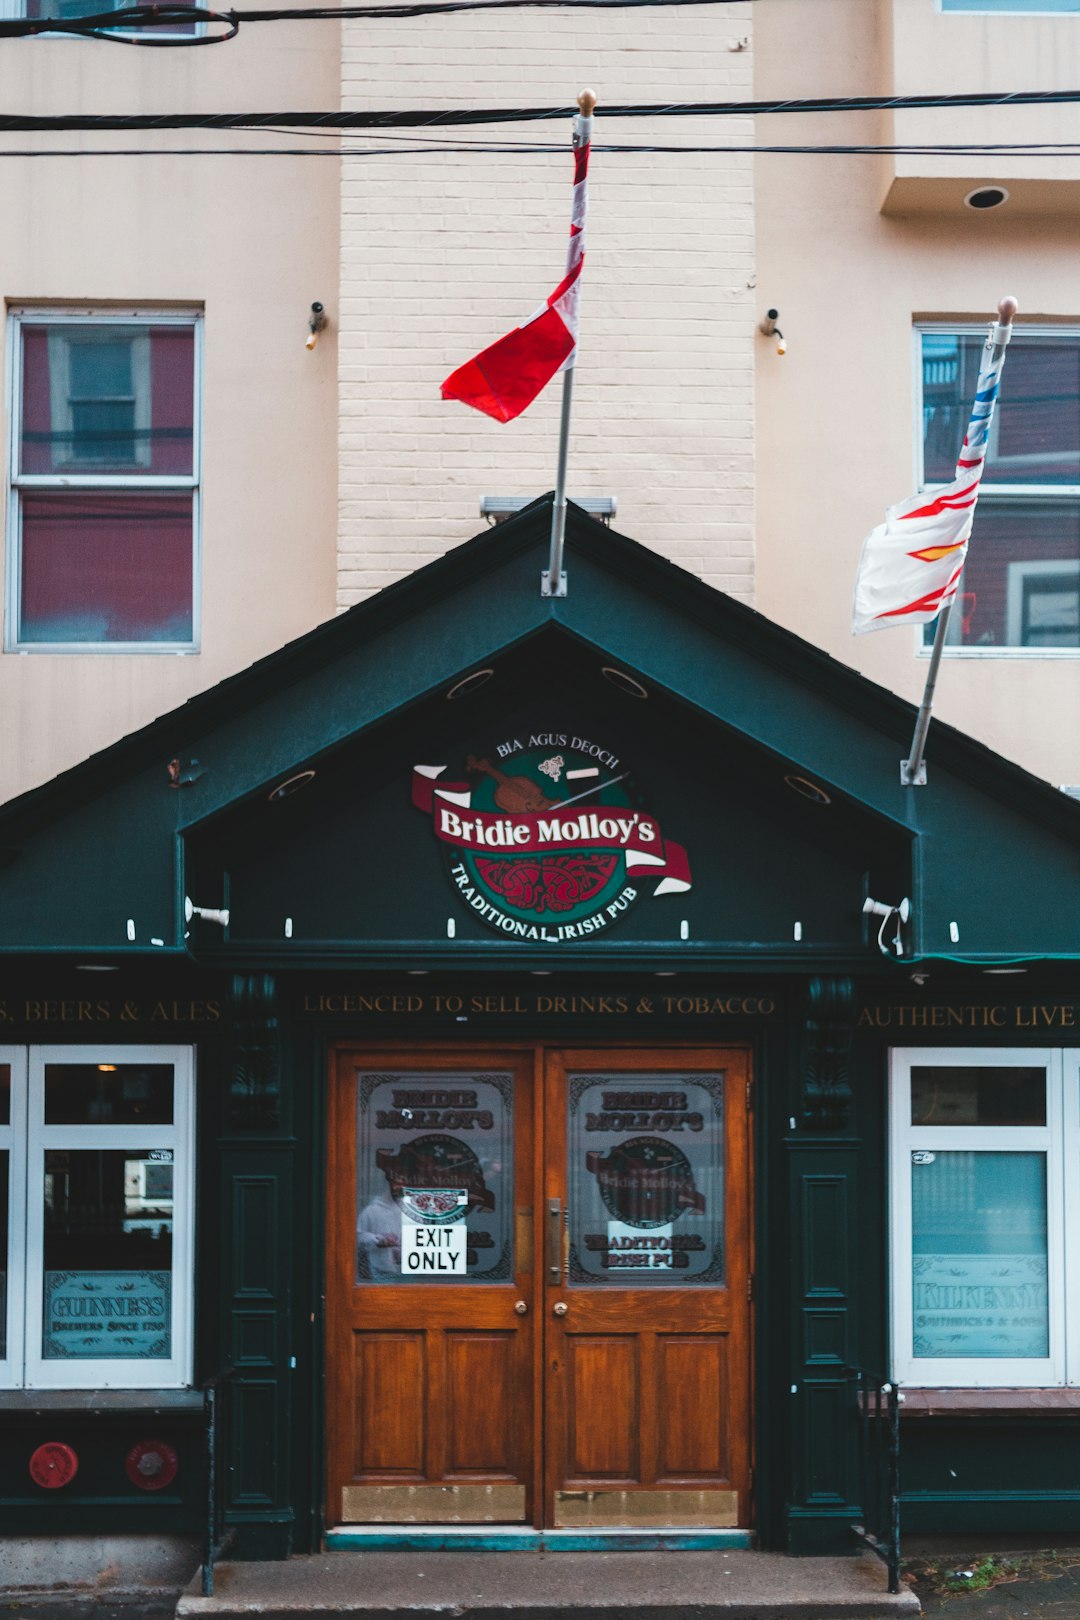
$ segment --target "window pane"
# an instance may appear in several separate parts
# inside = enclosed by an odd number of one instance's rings
[[[571,1075],[569,1086],[569,1278],[571,1283],[647,1287],[724,1283],[724,1127],[722,1075],[634,1075]]]
[[[919,1126],[970,1125],[993,1126],[1042,1126],[1046,1124],[1046,1070],[1040,1067],[986,1067],[914,1066],[911,1072],[911,1124]]]
[[[10,1124],[11,1090],[10,1065],[0,1063],[0,1125]]]
[[[948,644],[975,647],[1077,648],[1080,644],[1080,502],[993,500],[984,497],[976,513],[973,536],[957,602],[950,623]],[[924,626],[924,643],[933,643],[934,624]]]
[[[194,329],[190,326],[100,324],[73,322],[61,324],[23,324],[21,471],[28,474],[79,473],[191,475],[193,469]],[[88,11],[102,10],[97,0],[90,0]]]
[[[193,499],[190,493],[52,490],[22,492],[22,566],[20,640],[31,643],[192,642]]]
[[[0,1149],[0,1361],[7,1358],[7,1304],[8,1296],[7,1281],[9,1262],[9,1153]]]
[[[360,1283],[443,1284],[459,1282],[508,1282],[513,1276],[513,1085],[510,1073],[358,1073],[357,1278]]]
[[[942,11],[988,14],[1000,13],[1011,14],[1067,14],[1080,13],[1080,0],[942,0]]]
[[[166,1360],[171,1354],[172,1188],[172,1154],[168,1150],[133,1149],[45,1151],[43,1358],[49,1360],[123,1359]]]
[[[1018,336],[1010,344],[984,476],[984,483],[1080,484],[1080,336]],[[984,343],[981,336],[925,333],[923,339],[924,478],[927,483],[951,482],[969,420]]]
[[[173,1120],[173,1068],[170,1064],[151,1065],[100,1063],[96,1064],[48,1064],[45,1069],[45,1123],[49,1125],[64,1124],[168,1124]]]
[[[913,1355],[928,1358],[1046,1358],[1049,1354],[1046,1161],[1042,1153],[915,1152],[911,1156],[913,1241]]]

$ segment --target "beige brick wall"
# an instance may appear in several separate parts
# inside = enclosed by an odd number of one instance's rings
[[[735,152],[686,156],[594,152],[568,493],[618,496],[618,526],[726,591],[753,598],[753,356],[756,319],[751,158],[736,149],[751,138],[747,119],[622,121],[604,117],[604,101],[671,103],[752,95],[751,5],[735,0],[727,5],[634,11],[484,12],[413,21],[345,24],[341,92],[346,108],[570,104],[585,84],[600,94],[595,143],[726,144]],[[568,122],[437,130],[433,148],[419,153],[403,131],[352,139],[358,150],[389,147],[405,155],[344,158],[341,225],[339,605],[352,604],[475,534],[481,493],[536,496],[553,486],[560,390],[556,381],[518,422],[502,425],[438,396],[442,377],[540,305],[562,274],[571,198]],[[559,148],[546,154],[446,150],[539,141]]]

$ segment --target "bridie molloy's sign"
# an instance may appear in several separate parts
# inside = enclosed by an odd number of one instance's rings
[[[616,923],[638,897],[641,883],[655,880],[654,895],[686,892],[692,884],[686,850],[664,838],[656,818],[631,804],[627,770],[617,755],[586,738],[556,731],[502,741],[491,758],[468,756],[463,779],[450,779],[446,765],[417,765],[412,773],[412,804],[431,816],[436,837],[446,846],[451,877],[462,898],[479,919],[509,938],[557,944],[592,936]]]

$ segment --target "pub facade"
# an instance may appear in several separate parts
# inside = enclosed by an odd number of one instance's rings
[[[914,712],[905,702],[661,558],[570,509],[566,598],[541,598],[550,497],[0,811],[0,1152],[6,1212],[0,1394],[4,1535],[185,1535],[198,1530],[204,1503],[202,1388],[219,1376],[227,1442],[221,1481],[235,1556],[258,1559],[347,1546],[750,1545],[809,1553],[844,1550],[868,1515],[858,1436],[868,1388],[900,1388],[900,1522],[914,1532],[1080,1529],[1080,1254],[1080,988],[1076,975],[1080,808],[960,732],[931,728],[926,787],[900,783]]]

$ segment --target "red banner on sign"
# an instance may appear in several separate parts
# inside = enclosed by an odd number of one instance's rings
[[[444,843],[476,853],[500,852],[521,856],[588,850],[616,851],[625,857],[628,875],[659,878],[655,893],[684,892],[692,886],[687,853],[681,845],[664,840],[658,822],[650,815],[621,806],[589,808],[574,806],[560,812],[557,802],[545,811],[517,813],[472,809],[472,790],[468,783],[439,781],[443,767],[417,767],[413,772],[412,801],[417,808],[432,815],[435,834]]]

